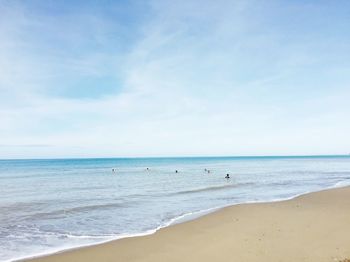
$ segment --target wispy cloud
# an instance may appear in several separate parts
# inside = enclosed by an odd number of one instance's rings
[[[22,144],[24,145],[16,144],[0,144],[0,147],[7,148],[40,148],[44,147],[45,148],[49,147],[53,147],[52,145],[38,144]]]
[[[80,2],[68,7],[61,3],[36,4],[23,2],[0,2],[0,36],[0,136],[2,145],[52,145],[52,147],[34,147],[23,150],[1,146],[0,157],[89,156],[191,155],[274,154],[341,153],[347,150],[346,135],[350,127],[345,120],[350,109],[345,97],[349,97],[349,38],[342,32],[350,23],[342,2],[331,6],[323,2],[299,2],[277,1],[264,2],[251,0],[247,1],[185,1],[180,4],[173,1],[151,1],[133,5],[126,1],[105,6]]]

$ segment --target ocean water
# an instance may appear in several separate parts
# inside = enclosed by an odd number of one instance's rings
[[[322,157],[231,157],[120,159],[76,159],[54,160],[0,160],[0,261],[9,261],[51,253],[71,248],[99,243],[128,236],[134,236],[153,233],[160,228],[189,219],[228,205],[251,202],[263,202],[287,199],[309,192],[335,187],[350,185],[350,156],[324,156]],[[226,172],[230,174],[231,179],[225,179]],[[112,168],[116,168],[116,172],[112,172]],[[204,172],[209,169],[210,173]]]

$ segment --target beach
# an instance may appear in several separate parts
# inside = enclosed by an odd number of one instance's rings
[[[141,261],[146,262],[179,261],[295,261],[323,262],[330,261],[341,261],[350,257],[350,187],[345,187],[306,194],[290,200],[268,203],[244,204],[228,207],[194,220],[164,228],[151,235],[118,240],[99,245],[82,248],[33,259],[27,261],[37,262],[74,261]]]

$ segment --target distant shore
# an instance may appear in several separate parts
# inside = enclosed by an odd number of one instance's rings
[[[271,203],[253,204],[244,204],[232,206],[194,220],[162,229],[152,235],[122,239],[103,244],[73,250],[25,261],[40,262],[73,261],[77,262],[96,261],[150,261],[154,262],[171,261],[267,261],[305,261],[314,262],[339,261],[350,257],[350,187],[322,191],[301,196],[291,200]]]

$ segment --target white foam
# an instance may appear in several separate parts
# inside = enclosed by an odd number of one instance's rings
[[[81,244],[66,246],[50,249],[44,252],[39,252],[34,254],[23,256],[18,257],[14,259],[9,259],[2,262],[11,262],[24,260],[34,258],[60,253],[79,248],[87,247],[102,244],[121,239],[126,238],[132,237],[136,237],[148,235],[155,233],[158,230],[154,229],[156,230],[149,230],[144,232],[131,234],[122,234],[115,236],[109,236],[107,240],[105,236],[80,236],[68,235],[66,236],[70,238],[93,239],[100,238],[104,238],[104,240],[98,241],[92,243],[86,244]]]
[[[344,181],[340,181],[335,184],[332,188],[336,188],[345,187],[350,185],[350,180],[346,180]]]

